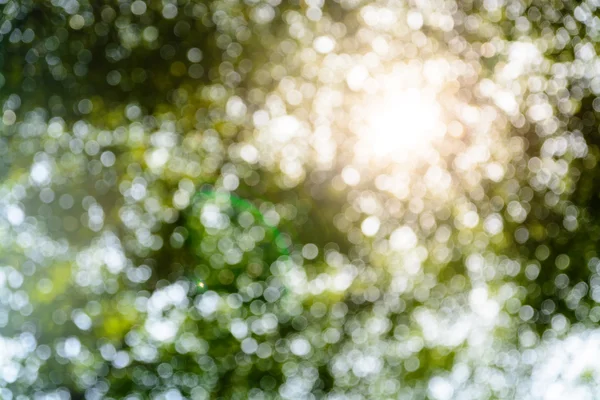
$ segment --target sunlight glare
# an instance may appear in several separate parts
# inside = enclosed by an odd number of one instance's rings
[[[400,153],[401,154],[420,150],[432,140],[443,135],[443,130],[439,129],[440,108],[432,95],[414,88],[403,91],[386,96],[369,114],[369,125],[372,129],[373,151],[376,156],[383,156]]]
[[[443,122],[442,108],[436,98],[436,92],[432,88],[414,86],[400,85],[393,81],[383,80],[379,87],[384,90],[379,90],[369,97],[365,111],[361,135],[358,145],[357,152],[375,161],[392,162],[412,161],[425,155],[435,141],[444,137],[447,128]]]

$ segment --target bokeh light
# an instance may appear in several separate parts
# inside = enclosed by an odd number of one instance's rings
[[[384,0],[289,1],[271,0],[162,1],[0,0],[0,399],[437,399],[595,399],[600,379],[597,363],[600,281],[598,177],[600,92],[597,1],[449,0],[388,1]]]

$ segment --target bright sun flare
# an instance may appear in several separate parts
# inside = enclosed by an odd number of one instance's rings
[[[409,153],[421,152],[435,139],[443,136],[444,130],[440,123],[441,110],[432,93],[414,88],[410,88],[399,92],[386,94],[380,101],[374,104],[367,117],[367,126],[370,131],[372,151],[377,156],[389,156],[395,154],[404,158]]]
[[[395,74],[374,79],[377,89],[372,91],[365,99],[366,106],[361,109],[362,121],[357,153],[364,157],[376,162],[412,162],[425,155],[432,146],[433,142],[444,137],[446,128],[443,118],[443,109],[436,97],[438,92],[420,79],[413,79],[409,76]]]

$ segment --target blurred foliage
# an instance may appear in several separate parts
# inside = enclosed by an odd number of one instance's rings
[[[598,100],[600,63],[596,53],[600,29],[597,1],[387,1],[174,0],[34,1],[0,0],[0,399],[358,399],[544,398],[550,391],[579,399],[594,398],[600,377],[595,361],[600,315],[600,261],[596,241],[600,233]],[[390,93],[405,100],[396,120],[378,112]],[[418,144],[425,126],[443,133]],[[378,122],[398,136],[377,136]]]

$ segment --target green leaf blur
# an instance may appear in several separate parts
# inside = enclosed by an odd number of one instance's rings
[[[0,389],[0,399],[159,399],[505,399],[596,398],[600,381],[600,304],[600,176],[597,165],[600,154],[600,77],[598,1],[452,0],[395,1],[377,0],[101,0],[0,0]]]

